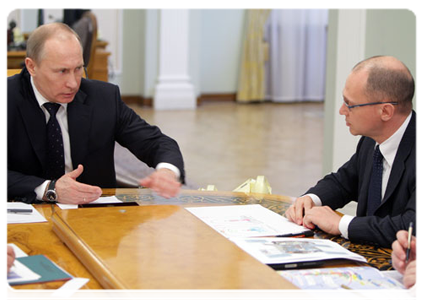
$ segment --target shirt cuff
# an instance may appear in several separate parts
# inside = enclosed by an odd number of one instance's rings
[[[312,200],[314,202],[315,206],[322,206],[322,202],[318,196],[314,194],[307,194],[303,196],[309,196]]]
[[[42,184],[35,188],[34,192],[36,193],[36,199],[39,200],[43,200],[44,195],[47,186],[50,181],[48,180],[47,180],[42,183]]]
[[[156,166],[156,170],[162,169],[165,168],[170,170],[174,172],[177,178],[179,179],[181,174],[179,169],[175,166],[169,163],[160,163]]]
[[[348,234],[348,228],[350,223],[354,218],[354,216],[347,215],[343,215],[341,219],[339,225],[339,231],[341,232],[341,236],[346,239],[349,239]]]

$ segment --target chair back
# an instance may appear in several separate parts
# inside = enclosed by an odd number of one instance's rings
[[[7,69],[7,77],[14,76],[12,75],[18,74],[23,70],[21,69]]]
[[[96,17],[92,12],[88,11],[83,15],[81,19],[76,22],[72,27],[79,36],[83,47],[83,55],[84,63],[87,68],[87,74],[88,78],[93,78],[96,46],[97,36],[97,21]]]

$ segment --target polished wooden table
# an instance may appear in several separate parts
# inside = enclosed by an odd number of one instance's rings
[[[57,206],[45,204],[35,206],[46,218],[48,223],[28,224],[8,224],[8,243],[14,243],[30,255],[44,254],[75,277],[90,278],[89,282],[84,288],[88,289],[111,288],[127,288],[132,277],[129,272],[117,272],[119,263],[131,261],[132,257],[123,258],[118,252],[126,247],[134,247],[134,240],[143,240],[156,245],[157,255],[164,264],[157,268],[148,263],[154,260],[154,253],[145,248],[135,248],[137,258],[150,257],[148,261],[144,260],[146,273],[137,275],[142,283],[137,288],[272,288],[295,288],[266,266],[258,263],[199,220],[195,220],[181,207],[201,205],[259,204],[281,214],[289,207],[292,199],[284,196],[225,192],[207,192],[183,190],[177,198],[167,199],[158,196],[146,189],[104,189],[104,196],[115,195],[124,202],[135,202],[139,205],[148,205],[143,213],[134,212],[135,219],[156,216],[151,224],[145,222],[142,233],[133,231],[132,224],[127,223],[122,225],[113,221],[117,213],[131,212],[134,206],[80,209],[76,211],[61,211]],[[315,238],[327,238],[337,242],[346,248],[366,257],[370,265],[382,270],[390,269],[390,249],[379,248],[372,246],[355,244],[341,238],[332,236],[316,231]],[[96,243],[102,242],[101,234],[86,229],[96,223],[99,211],[105,216],[103,226],[109,233],[110,241],[118,241],[118,247],[111,250],[114,256],[104,250],[102,244],[96,248]],[[185,245],[176,238],[183,230],[173,225],[178,223],[191,228],[199,228],[204,245]],[[173,256],[166,252],[166,239],[179,247],[188,247],[189,255],[184,256],[182,252],[172,252]],[[43,284],[23,285],[14,287],[27,289],[34,288],[59,288],[64,282],[50,282]],[[199,260],[206,262],[206,267],[211,268],[210,277],[201,281],[204,272],[198,265]],[[245,262],[242,266],[230,264],[232,256],[241,257]],[[183,278],[181,271],[191,270],[188,274],[197,280],[193,282]],[[220,245],[220,251],[206,251],[212,245]],[[180,268],[169,268],[177,256],[176,265]],[[89,240],[90,251],[86,251],[84,243]],[[162,239],[156,239],[154,232],[160,232]],[[83,213],[83,220],[78,219],[77,211]],[[229,260],[224,258],[226,253],[233,253]],[[132,238],[124,238],[128,235],[134,234]],[[169,275],[167,283],[165,274],[165,273]],[[211,253],[213,257],[204,257]],[[163,274],[157,271],[166,270]],[[230,268],[238,268],[237,272]],[[254,276],[244,276],[250,273]],[[164,226],[166,230],[159,230]],[[163,266],[167,264],[168,270]]]

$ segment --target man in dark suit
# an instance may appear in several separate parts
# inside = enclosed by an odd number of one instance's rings
[[[182,155],[176,142],[161,132],[157,127],[149,125],[122,102],[118,87],[109,83],[83,79],[84,65],[81,45],[78,36],[66,24],[55,23],[41,26],[32,33],[27,43],[27,57],[24,62],[26,66],[20,74],[8,78],[8,198],[21,200],[29,203],[39,200],[57,201],[63,203],[81,203],[95,201],[101,194],[101,188],[111,188],[116,187],[114,163],[114,153],[115,141],[126,147],[138,158],[157,170],[154,173],[140,181],[141,185],[152,189],[165,197],[173,197],[178,193],[184,180],[184,167]],[[59,139],[54,140],[50,138],[53,134],[46,131],[56,125]],[[56,140],[58,144],[57,154],[48,153],[50,146],[56,145]],[[52,115],[50,111],[51,105],[56,106],[57,112]]]
[[[416,172],[415,131],[416,115],[412,108],[412,100],[414,93],[414,79],[406,66],[394,57],[378,56],[363,61],[355,66],[347,79],[343,93],[344,103],[338,112],[345,116],[346,124],[353,135],[362,135],[354,155],[337,172],[327,175],[304,195],[296,200],[286,213],[288,219],[312,229],[316,226],[328,233],[341,236],[355,242],[374,244],[389,248],[396,237],[397,231],[408,228],[410,221],[415,222],[416,210],[415,196],[416,192]],[[334,210],[342,207],[351,201],[358,201],[356,217],[345,215],[341,217]]]

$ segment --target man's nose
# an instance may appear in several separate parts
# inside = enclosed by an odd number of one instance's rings
[[[78,76],[74,73],[68,75],[70,76],[68,77],[66,83],[67,87],[72,88],[76,88],[78,85]]]
[[[346,105],[345,106],[345,102],[343,102],[339,110],[339,114],[342,115],[347,115],[349,110],[348,109]]]

